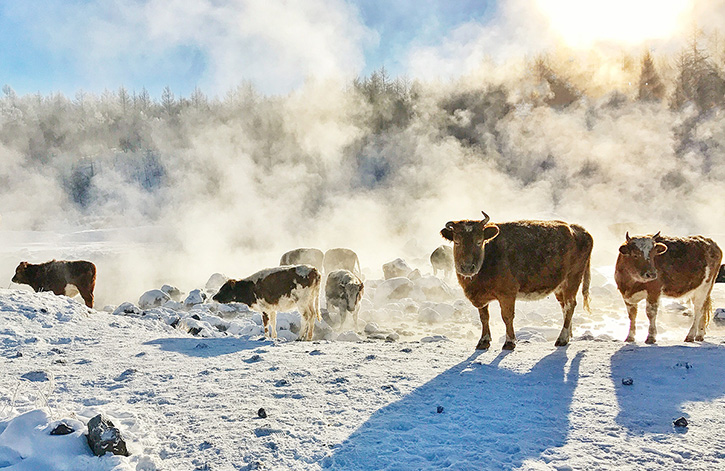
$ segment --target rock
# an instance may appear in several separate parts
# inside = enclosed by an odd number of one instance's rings
[[[621,380],[623,385],[628,386],[634,385],[633,384],[633,379],[628,377],[626,378],[624,378]]]
[[[213,273],[206,283],[205,288],[206,292],[211,293],[216,293],[222,285],[230,279],[227,276],[220,273]]]
[[[60,422],[50,433],[50,435],[67,435],[74,432],[75,430],[67,424],[64,422]]]
[[[420,279],[422,276],[419,269],[414,269],[414,270],[407,274],[406,277],[412,281],[414,281]]]
[[[44,371],[33,371],[25,374],[21,376],[21,378],[32,382],[42,382],[50,380],[48,374]]]
[[[413,270],[402,258],[398,258],[394,260],[386,263],[382,267],[385,280],[398,277],[405,277]]]
[[[126,444],[119,429],[106,417],[100,414],[91,419],[88,423],[88,431],[87,440],[91,449],[96,456],[103,456],[105,453],[110,452],[115,455],[129,456]]]
[[[265,409],[264,408],[260,408],[257,412],[258,417],[261,418],[267,418],[267,414]]]
[[[141,315],[142,311],[136,306],[129,302],[125,302],[120,305],[113,311],[113,315]]]
[[[454,296],[452,289],[448,286],[446,282],[435,276],[425,276],[415,280],[414,285],[425,297],[429,301],[447,301],[453,298]]]
[[[182,293],[177,287],[166,284],[165,284],[159,289],[168,295],[170,299],[177,302],[181,300]]]
[[[721,322],[725,323],[725,308],[717,308],[715,311],[713,318],[716,322]]]
[[[139,308],[144,309],[150,309],[161,306],[165,303],[171,299],[169,295],[163,291],[158,289],[154,289],[146,292],[139,297],[138,304]]]
[[[414,289],[414,285],[412,281],[404,277],[390,278],[379,285],[375,292],[375,304],[382,305],[402,299],[410,297],[410,296]]]
[[[443,413],[444,409],[444,407],[439,405],[438,407],[437,405],[437,413]]]
[[[673,423],[675,427],[679,427],[681,428],[688,427],[688,422],[686,418],[685,417],[681,417],[673,421]]]
[[[187,297],[183,302],[186,307],[189,308],[193,307],[194,305],[203,304],[207,297],[206,293],[205,293],[199,289],[196,289],[191,291]]]

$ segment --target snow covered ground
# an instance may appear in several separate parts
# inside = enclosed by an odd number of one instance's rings
[[[181,470],[286,469],[295,470],[522,469],[539,470],[596,469],[717,469],[725,467],[725,326],[713,320],[704,343],[682,343],[691,319],[681,305],[668,300],[662,304],[657,345],[645,346],[646,316],[639,317],[637,344],[624,344],[628,323],[621,300],[611,283],[611,268],[599,267],[593,275],[593,314],[576,309],[573,342],[563,349],[552,346],[562,319],[557,302],[550,298],[534,303],[519,303],[515,324],[520,342],[514,352],[501,352],[503,327],[496,308],[492,313],[493,346],[488,352],[473,351],[481,331],[477,316],[454,285],[447,287],[426,276],[409,284],[368,278],[361,318],[365,332],[333,331],[318,323],[316,342],[293,342],[300,318],[294,313],[279,316],[280,341],[263,340],[259,316],[240,305],[194,304],[187,293],[161,307],[138,308],[141,295],[99,310],[89,310],[76,299],[30,292],[17,286],[0,291],[0,470]],[[85,443],[85,422],[100,412],[110,417],[126,438],[131,456],[94,457]],[[61,419],[77,429],[66,437],[48,434]],[[715,285],[715,307],[725,307],[725,285]],[[673,420],[684,415],[690,423],[685,429],[673,427]],[[409,289],[407,296],[396,300],[394,294]],[[198,285],[197,302],[206,287]]]

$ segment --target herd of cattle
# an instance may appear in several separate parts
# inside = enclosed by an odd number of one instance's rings
[[[504,349],[514,349],[516,340],[513,324],[516,299],[536,300],[553,293],[562,307],[564,322],[555,345],[562,346],[568,344],[572,334],[572,318],[580,285],[585,309],[589,311],[589,292],[593,238],[582,226],[558,221],[527,220],[494,224],[484,212],[484,220],[449,221],[441,231],[442,237],[453,243],[453,247],[442,245],[431,254],[430,260],[435,276],[440,269],[447,275],[454,270],[465,295],[478,310],[483,330],[476,349],[489,349],[491,340],[488,305],[493,301],[498,301],[506,331]],[[645,300],[649,327],[646,344],[656,343],[656,320],[660,296],[690,299],[693,305],[694,319],[685,341],[702,341],[712,312],[711,293],[715,282],[725,282],[725,265],[721,265],[723,252],[713,240],[701,236],[668,237],[658,234],[630,237],[627,232],[625,241],[619,248],[614,277],[627,309],[630,325],[626,341],[634,341],[638,301]],[[322,319],[319,302],[324,273],[327,308],[338,311],[341,325],[351,313],[356,327],[364,286],[358,257],[351,249],[337,248],[324,252],[311,248],[301,248],[286,253],[281,257],[280,266],[263,270],[241,280],[228,280],[211,299],[219,303],[239,302],[262,314],[265,335],[276,338],[276,312],[298,309],[303,321],[300,339],[311,340],[315,321]],[[35,290],[66,294],[69,286],[75,287],[89,307],[93,307],[96,267],[90,261],[52,261],[40,264],[20,263],[11,281],[29,285]]]

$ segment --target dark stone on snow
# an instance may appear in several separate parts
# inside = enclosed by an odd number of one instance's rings
[[[110,452],[115,455],[129,456],[125,442],[121,435],[121,433],[108,418],[99,414],[91,419],[88,423],[88,431],[87,440],[91,449],[96,456],[103,456],[105,453]]]
[[[178,326],[180,319],[181,318],[176,318],[171,322],[170,326],[174,328],[176,328]]]
[[[267,414],[265,409],[264,408],[260,408],[257,413],[258,417],[261,418],[267,418]]]
[[[281,387],[290,386],[291,384],[288,380],[284,379],[279,379],[274,385],[277,387]]]
[[[245,360],[243,360],[247,363],[252,363],[256,362],[261,361],[261,356],[257,354],[256,354]]]
[[[192,335],[196,336],[197,335],[201,332],[202,329],[197,327],[192,327],[194,328],[190,328],[188,332]]]
[[[198,314],[194,314],[190,317],[193,319],[200,321],[201,319],[199,315]]]
[[[32,382],[43,382],[49,380],[48,374],[44,371],[33,371],[25,374],[21,376],[21,378]]]
[[[684,417],[679,417],[681,418],[676,419],[673,423],[675,427],[681,427],[683,428],[688,426],[688,422],[686,418]]]
[[[75,430],[64,422],[62,422],[56,426],[50,433],[50,435],[66,435],[74,432]]]
[[[18,351],[17,351],[15,356],[14,357],[14,358],[18,358],[23,357],[23,356],[22,352]]]
[[[444,409],[444,407],[442,406],[437,406],[437,413],[443,413]]]
[[[629,378],[623,378],[622,380],[622,384],[626,386],[630,386],[633,385],[633,379],[628,377]]]
[[[401,352],[408,353],[412,353],[412,348],[408,347],[406,347],[402,349]]]

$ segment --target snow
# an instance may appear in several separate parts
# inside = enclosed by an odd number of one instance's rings
[[[173,302],[145,309],[128,302],[100,310],[87,309],[78,299],[18,289],[0,289],[0,470],[184,470],[201,469],[370,470],[374,469],[537,470],[593,469],[614,470],[667,469],[709,470],[725,467],[725,326],[713,319],[704,343],[683,343],[691,319],[688,308],[672,300],[661,304],[658,345],[644,345],[647,319],[640,315],[636,344],[623,343],[629,327],[623,304],[607,275],[593,276],[592,315],[576,308],[573,339],[567,348],[552,345],[561,327],[561,312],[554,298],[517,305],[516,327],[519,343],[513,352],[502,351],[504,331],[496,306],[491,312],[492,348],[484,352],[473,350],[481,331],[477,313],[453,285],[447,299],[429,299],[420,287],[443,286],[425,274],[419,279],[368,280],[360,314],[361,331],[335,331],[318,321],[315,342],[295,342],[301,321],[298,312],[278,313],[278,341],[263,338],[260,315],[239,304],[220,305],[203,298],[204,291],[191,289],[199,303]],[[87,420],[100,413],[109,417],[127,440],[130,456],[93,456],[85,441]],[[49,433],[61,420],[76,430],[62,437]],[[725,285],[715,285],[714,305],[725,307]],[[673,421],[683,415],[690,422],[687,428],[674,428]]]

